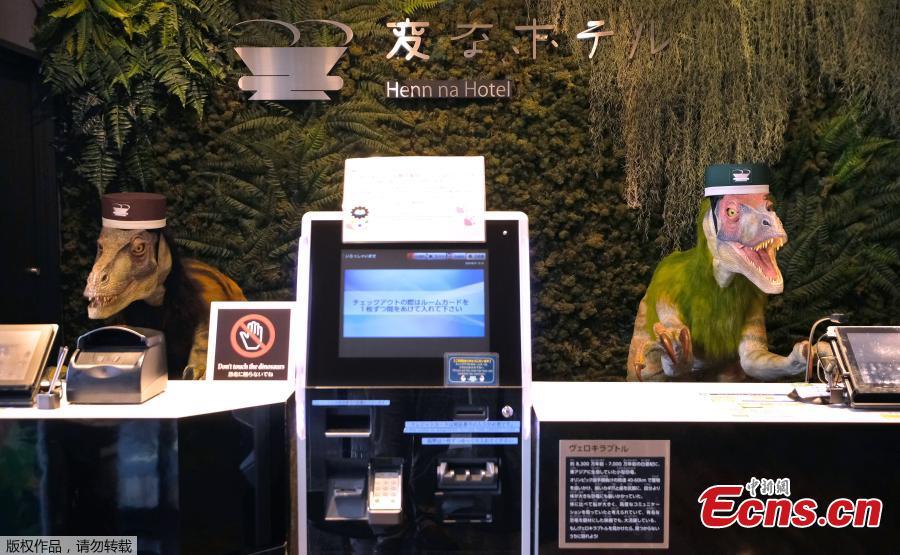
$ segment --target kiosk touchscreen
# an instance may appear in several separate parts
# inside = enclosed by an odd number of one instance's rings
[[[851,406],[855,408],[895,408],[900,406],[900,327],[866,326],[836,326],[829,329],[830,334],[834,336],[833,351],[839,354],[838,358]]]
[[[485,243],[342,243],[341,213],[310,213],[304,217],[299,256],[298,299],[304,327],[295,339],[301,348],[298,388],[299,551],[310,553],[392,552],[527,553],[529,537],[529,428],[523,419],[529,415],[530,349],[527,219],[522,213],[487,213]]]

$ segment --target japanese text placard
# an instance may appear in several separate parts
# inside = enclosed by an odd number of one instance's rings
[[[294,366],[290,340],[295,302],[212,302],[211,308],[206,380],[286,380],[292,378]]]
[[[348,159],[345,166],[343,208],[343,242],[348,243],[385,242],[485,242],[485,191],[484,158],[479,157],[379,157],[360,159]]]
[[[670,444],[668,440],[612,440],[560,440],[559,448],[559,548],[668,548]]]

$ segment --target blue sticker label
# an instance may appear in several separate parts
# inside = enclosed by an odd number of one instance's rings
[[[390,400],[380,399],[370,400],[360,399],[338,400],[322,400],[318,399],[316,400],[312,400],[312,406],[322,406],[326,407],[343,406],[390,406]]]
[[[499,362],[499,353],[445,353],[445,385],[459,387],[475,387],[498,386]]]
[[[404,433],[408,434],[453,433],[518,433],[520,429],[520,421],[516,420],[502,421],[489,420],[485,421],[405,421]]]
[[[425,437],[421,438],[422,445],[518,445],[518,437],[477,437]]]

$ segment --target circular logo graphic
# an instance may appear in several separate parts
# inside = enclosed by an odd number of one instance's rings
[[[259,314],[248,314],[239,318],[231,329],[230,338],[231,346],[237,355],[247,358],[258,358],[269,352],[274,345],[276,337],[275,327],[269,319]]]

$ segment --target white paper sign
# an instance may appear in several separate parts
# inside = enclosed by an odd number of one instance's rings
[[[385,242],[485,242],[485,192],[484,157],[377,157],[346,160],[344,181],[343,212],[343,242],[348,243]]]

